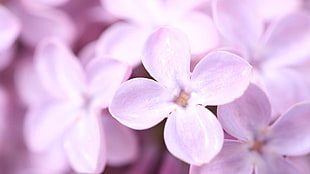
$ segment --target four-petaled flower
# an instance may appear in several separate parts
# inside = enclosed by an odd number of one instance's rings
[[[242,95],[249,83],[251,72],[251,66],[243,59],[227,52],[214,52],[208,55],[196,65],[192,73],[190,71],[190,49],[187,37],[184,33],[176,29],[170,28],[160,28],[150,36],[146,43],[145,50],[142,60],[143,64],[152,77],[157,81],[144,78],[137,78],[129,80],[122,84],[115,94],[109,107],[111,114],[122,123],[127,126],[136,129],[146,129],[152,127],[168,116],[164,131],[164,137],[166,145],[169,151],[177,157],[189,163],[199,165],[209,162],[221,149],[223,141],[223,131],[217,119],[205,106],[210,105],[217,105],[227,103]]]
[[[267,97],[261,89],[254,85],[250,86],[243,96],[233,102],[218,107],[218,118],[225,131],[231,135],[237,138],[237,140],[225,139],[223,148],[217,157],[207,165],[201,166],[192,166],[190,174],[227,174],[231,173],[236,174],[252,174],[254,170],[256,174],[297,174],[299,173],[295,167],[286,160],[285,156],[293,156],[304,155],[310,152],[310,128],[308,124],[310,119],[310,103],[303,103],[297,104],[292,107],[275,121],[271,124],[271,111],[270,104]]]
[[[61,142],[65,153],[71,165],[75,171],[83,173],[98,173],[102,171],[105,165],[107,158],[106,145],[106,140],[102,125],[102,109],[107,108],[109,103],[117,88],[121,83],[129,77],[131,71],[130,67],[113,59],[103,58],[94,59],[84,67],[79,63],[77,59],[63,43],[56,39],[47,39],[40,44],[37,50],[35,57],[34,64],[40,80],[48,95],[43,102],[30,107],[25,123],[25,136],[27,144],[31,150],[38,151],[42,151],[48,149],[54,142]],[[113,122],[110,121],[109,127],[115,127]],[[113,158],[113,163],[117,163]],[[114,129],[114,134],[117,134]]]

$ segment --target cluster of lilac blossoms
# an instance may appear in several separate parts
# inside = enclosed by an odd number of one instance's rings
[[[72,174],[76,173],[103,174],[310,174],[310,1],[304,0],[99,0],[0,0],[0,173],[9,174]]]

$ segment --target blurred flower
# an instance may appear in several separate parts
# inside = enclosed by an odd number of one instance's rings
[[[310,152],[310,128],[308,124],[310,117],[310,103],[296,104],[273,123],[270,122],[271,118],[271,109],[267,97],[264,92],[254,85],[250,86],[243,96],[233,102],[218,107],[218,118],[226,132],[237,138],[237,140],[225,140],[222,151],[210,163],[203,166],[191,166],[191,174],[208,174],[206,173],[219,174],[233,173],[236,174],[252,174],[254,170],[256,174],[297,174],[298,172],[296,168],[288,162],[285,156],[293,156],[304,155]]]
[[[263,20],[255,6],[249,1],[231,0],[216,0],[213,10],[215,22],[220,32],[233,46],[235,51],[240,52],[243,57],[248,60],[253,67],[253,77],[252,82],[261,87],[266,93],[272,105],[272,116],[275,118],[285,111],[289,107],[295,103],[310,99],[310,95],[309,90],[302,72],[300,66],[310,62],[310,15],[302,12],[294,13],[286,16],[269,25],[266,31]]]
[[[96,55],[115,57],[134,66],[138,65],[141,61],[141,57],[143,50],[143,45],[150,34],[159,27],[166,26],[171,26],[180,29],[188,35],[193,55],[194,54],[206,53],[218,45],[218,35],[212,20],[209,15],[201,11],[195,10],[196,7],[208,5],[208,0],[186,0],[182,1],[172,0],[167,1],[157,0],[102,0],[103,7],[109,12],[119,18],[126,21],[117,22],[102,33],[102,35],[98,40],[96,51]]]
[[[150,36],[146,44],[144,55],[142,59],[143,64],[152,77],[158,81],[142,78],[137,78],[129,80],[123,83],[116,93],[109,107],[111,114],[122,123],[127,126],[136,129],[146,129],[152,127],[168,116],[164,132],[164,137],[167,148],[172,154],[188,163],[199,165],[208,162],[220,151],[223,141],[223,133],[221,127],[216,118],[209,110],[204,107],[207,105],[215,105],[227,103],[242,95],[244,91],[249,83],[251,71],[251,67],[246,61],[235,55],[225,52],[215,52],[208,55],[196,66],[192,74],[190,72],[190,48],[186,35],[182,32],[176,29],[170,28],[160,28]]]
[[[58,40],[54,39],[47,39],[40,44],[36,52],[34,63],[36,72],[41,84],[50,95],[41,98],[41,102],[34,102],[34,105],[30,106],[26,117],[25,126],[25,136],[27,144],[31,150],[40,152],[46,150],[55,142],[59,142],[63,145],[64,151],[71,165],[75,171],[87,173],[100,172],[103,170],[107,156],[106,147],[106,141],[102,124],[101,110],[107,107],[116,89],[121,82],[127,79],[130,74],[130,68],[126,65],[114,60],[103,58],[94,59],[83,68],[76,58],[64,44]]]

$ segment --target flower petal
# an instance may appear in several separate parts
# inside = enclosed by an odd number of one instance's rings
[[[219,37],[215,26],[211,18],[207,15],[203,13],[199,12],[195,12],[191,11],[191,12],[184,14],[173,26],[178,28],[187,34],[190,44],[192,53],[195,54],[199,54],[207,52],[216,47],[219,43]]]
[[[23,59],[17,66],[14,77],[15,82],[17,91],[19,96],[19,99],[27,106],[34,106],[41,103],[48,98],[54,97],[49,94],[42,85],[37,73],[36,72],[33,63],[32,59],[27,58],[23,56]]]
[[[85,88],[85,79],[82,68],[77,59],[63,43],[56,39],[47,39],[42,42],[39,46],[36,53],[35,58],[35,67],[37,71],[41,81],[45,88],[50,92],[56,96],[67,96],[71,97],[75,100],[81,100],[78,98],[80,94]]]
[[[138,147],[138,140],[134,131],[122,125],[113,118],[111,116],[106,109],[103,114],[103,125],[106,139],[107,153],[107,164],[113,166],[117,166],[126,164],[130,162],[132,162],[137,159],[139,150]]]
[[[287,155],[295,156],[300,155],[304,155],[310,152],[310,129],[309,125],[310,115],[310,103],[299,104],[294,106],[286,113],[275,122],[272,126],[270,131],[268,144],[272,149],[280,154]]]
[[[305,81],[306,76],[303,74],[293,69],[289,68],[268,68],[264,73],[256,74],[260,79],[260,80],[253,82],[262,88],[266,93],[270,101],[272,108],[272,117],[276,118],[283,113],[287,111],[288,108],[297,103],[303,101],[310,99],[310,92],[308,87]]]
[[[267,97],[263,91],[254,85],[250,85],[246,91],[241,97],[230,103],[224,105],[218,106],[217,111],[218,118],[225,131],[231,135],[239,139],[244,140],[253,140],[255,136],[265,129],[268,125],[270,121],[271,111],[270,104]]]
[[[249,49],[253,48],[255,44],[257,44],[263,32],[263,22],[258,12],[255,8],[255,4],[250,1],[236,0],[216,0],[213,6],[213,12],[214,20],[221,34],[235,44],[240,44],[238,45]]]
[[[41,9],[50,8],[47,6],[59,6],[64,4],[68,2],[70,0],[22,0],[22,1],[25,5],[26,6],[30,8],[36,9],[37,8]]]
[[[2,5],[0,3],[0,41],[1,39],[0,46],[0,52],[9,49],[9,48],[13,43],[16,39],[19,33],[21,28],[18,18],[6,8]]]
[[[173,97],[166,89],[156,82],[152,80],[141,78],[137,78],[135,79],[129,80],[122,84],[120,88],[116,92],[112,101],[109,108],[111,115],[123,124],[131,128],[136,129],[146,129],[151,127],[155,125],[161,121],[171,113],[176,106],[172,103]]]
[[[102,58],[96,58],[89,63],[86,68],[86,72],[88,76],[89,84],[89,90],[91,98],[94,100],[93,103],[96,107],[104,108],[108,106],[112,99],[116,91],[120,85],[123,81],[127,80],[131,73],[131,67],[114,59]]]
[[[268,21],[275,20],[278,18],[282,17],[295,11],[301,10],[302,5],[303,1],[301,0],[256,0],[256,6],[258,9],[260,13],[264,18],[266,20],[270,20]]]
[[[72,127],[65,138],[64,145],[65,151],[71,165],[76,172],[81,173],[98,173],[102,172],[105,166],[106,160],[106,151],[104,133],[103,135],[102,121],[98,115],[92,114],[82,113],[79,118]]]
[[[310,154],[302,156],[290,157],[288,158],[289,162],[295,166],[300,172],[300,174],[309,174],[310,172]]]
[[[310,44],[310,15],[306,13],[300,13],[294,13],[283,18],[279,21],[270,29],[271,31],[269,36],[266,41],[265,50],[265,56],[269,61],[277,66],[285,65],[287,66],[291,66],[309,61],[310,51],[308,47]]]
[[[242,95],[248,86],[251,76],[251,71],[252,67],[244,60],[240,57],[236,55],[227,52],[220,51],[214,52],[208,55],[199,62],[194,69],[191,80],[194,95],[192,100],[196,100],[195,102],[199,104],[208,105],[218,105],[227,103],[232,101]]]
[[[161,5],[160,2],[162,1],[158,1],[150,0],[152,1],[136,0],[125,0],[127,1],[119,0],[101,0],[102,3],[105,9],[114,15],[120,18],[126,19],[133,22],[145,24],[146,23],[151,23],[157,18],[163,14],[161,13],[160,12]]]
[[[103,33],[98,40],[96,47],[96,56],[100,57],[104,56],[105,58],[106,56],[114,58],[127,63],[133,66],[136,66],[141,63],[141,56],[143,51],[143,47],[145,42],[151,31],[151,30],[136,25],[123,22],[118,23],[113,25],[103,32]]]
[[[189,43],[185,34],[180,31],[176,29],[170,28],[160,28],[153,33],[147,40],[142,59],[143,64],[152,77],[167,87],[172,88],[176,86],[181,86],[186,84],[189,78],[190,72],[190,48]]]
[[[189,105],[186,109],[178,109],[168,117],[165,127],[164,132],[164,137],[167,148],[173,155],[182,160],[190,164],[197,165],[201,165],[207,163],[211,160],[218,154],[222,147],[224,135],[221,126],[215,116],[207,109],[202,106],[198,105],[190,107]]]
[[[252,174],[253,170],[253,165],[251,164],[250,155],[245,146],[241,143],[237,141],[231,140],[225,140],[224,143],[223,147],[220,153],[209,163],[205,165],[201,166],[196,166],[192,165],[190,168],[190,174],[226,174],[230,173],[237,174]]]
[[[260,160],[256,161],[255,173],[258,174],[299,174],[299,173],[294,166],[289,163],[283,156],[276,154],[271,154],[267,153],[269,154],[264,154]]]
[[[14,8],[13,10],[15,14],[19,17],[22,23],[21,38],[22,40],[27,46],[34,47],[43,39],[47,37],[55,37],[59,38],[67,44],[71,44],[74,40],[76,36],[76,28],[73,21],[67,14],[60,10],[49,8],[42,10],[29,10],[27,9],[17,2],[13,4]]]
[[[70,127],[73,123],[76,118],[78,113],[77,114],[76,108],[73,108],[70,103],[67,103],[63,101],[55,101],[53,102],[48,102],[31,109],[27,114],[25,123],[24,127],[24,131],[26,142],[30,149],[36,151],[40,151],[45,150],[54,142],[58,140],[61,141],[61,138],[64,134]]]
[[[0,63],[0,71],[1,71],[7,67],[8,67],[8,66],[12,61],[14,59],[14,55],[16,50],[16,47],[11,47],[5,50],[1,50],[0,53],[0,58],[1,56]]]

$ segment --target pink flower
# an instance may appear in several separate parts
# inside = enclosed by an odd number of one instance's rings
[[[102,109],[107,107],[119,84],[130,76],[130,70],[128,66],[115,60],[100,58],[94,59],[83,68],[76,58],[63,43],[55,39],[48,39],[41,43],[37,50],[34,62],[35,69],[43,86],[49,95],[45,99],[41,99],[41,103],[33,102],[36,104],[30,107],[26,118],[24,131],[26,142],[30,149],[38,152],[46,150],[56,142],[60,142],[71,165],[76,172],[87,173],[97,173],[103,170],[107,158],[105,133],[102,126]]]
[[[263,20],[257,9],[253,7],[250,1],[230,0],[217,0],[214,4],[213,8],[215,21],[221,34],[243,55],[242,57],[246,58],[253,67],[253,77],[252,82],[262,88],[266,93],[272,105],[272,116],[277,117],[289,107],[295,103],[310,99],[310,92],[305,80],[306,76],[303,76],[302,67],[305,63],[310,62],[310,51],[309,47],[310,41],[310,15],[306,13],[300,12],[293,13],[282,18],[276,22],[269,25],[266,30]]]
[[[271,109],[267,97],[264,92],[254,85],[250,86],[243,96],[233,102],[218,107],[218,118],[225,131],[231,135],[237,138],[237,140],[225,140],[222,151],[210,163],[203,166],[191,166],[191,174],[225,174],[229,173],[240,174],[252,174],[254,170],[256,174],[293,174],[298,173],[296,168],[288,162],[284,156],[294,156],[306,154],[310,152],[310,128],[308,124],[310,119],[310,103],[305,103],[296,105],[291,108],[274,122],[271,122]]]
[[[168,117],[165,127],[164,133],[164,137],[167,148],[172,154],[188,163],[199,165],[208,162],[220,151],[223,141],[223,133],[221,127],[216,118],[209,110],[204,107],[207,105],[217,105],[229,102],[242,95],[248,84],[250,79],[251,67],[248,63],[237,56],[226,52],[215,52],[208,55],[196,66],[192,73],[190,71],[190,48],[186,35],[177,29],[167,28],[160,28],[149,37],[142,60],[143,64],[152,77],[158,81],[142,78],[137,78],[126,81],[117,91],[109,107],[111,114],[120,122],[129,127],[136,129],[146,129],[151,127],[162,121],[164,118]]]
[[[102,0],[103,7],[109,12],[117,17],[127,21],[116,23],[103,32],[101,36],[98,40],[96,51],[98,55],[110,56],[115,57],[134,66],[141,63],[141,57],[143,50],[144,43],[150,34],[159,27],[166,26],[171,26],[180,29],[188,35],[193,55],[204,53],[214,48],[218,45],[218,37],[216,29],[209,15],[203,12],[194,9],[203,5],[208,5],[208,0],[186,0],[182,1],[172,0],[167,1],[159,0],[150,0],[146,1],[142,0]]]

